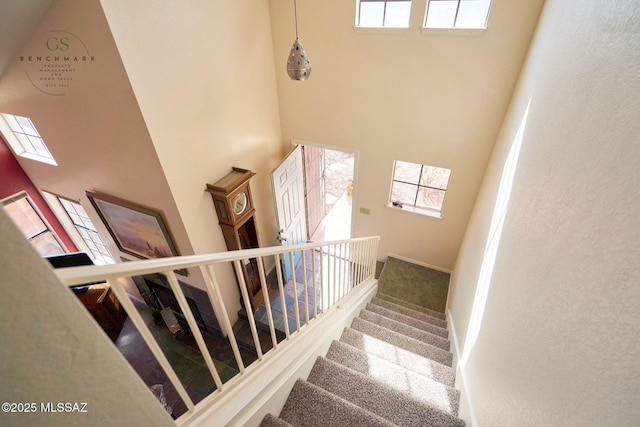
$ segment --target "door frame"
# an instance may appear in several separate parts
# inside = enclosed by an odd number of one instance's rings
[[[354,154],[353,177],[352,206],[351,212],[350,233],[350,237],[353,237],[354,233],[356,210],[355,208],[357,200],[358,190],[358,178],[359,156],[359,150],[329,145],[296,139],[292,139],[290,145],[292,148],[296,145],[307,146],[311,146],[331,150],[352,153]],[[308,215],[306,197],[305,198],[305,215]],[[305,184],[305,195],[306,193],[306,181]],[[303,165],[304,163],[304,154],[303,156]],[[308,240],[311,236],[307,236]],[[306,233],[309,233],[308,229]]]

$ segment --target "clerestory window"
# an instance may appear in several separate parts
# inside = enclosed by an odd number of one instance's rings
[[[428,0],[427,5],[424,28],[450,28],[471,29],[486,28],[490,8],[491,4],[491,0]]]
[[[408,28],[411,9],[411,1],[403,0],[359,0],[356,27],[369,27]]]
[[[56,166],[57,164],[31,119],[25,117],[4,113],[0,115],[0,132],[4,135],[5,139],[16,155]]]

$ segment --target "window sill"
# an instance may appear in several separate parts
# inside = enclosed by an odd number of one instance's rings
[[[405,34],[409,33],[411,29],[408,27],[364,27],[354,26],[353,29],[356,34]]]
[[[421,27],[421,31],[422,35],[427,36],[482,36],[487,30],[487,28],[443,28]]]
[[[405,206],[401,207],[393,206],[390,202],[384,206],[393,210],[406,212],[420,215],[434,218],[439,219],[443,219],[441,213],[442,212],[433,211],[425,209],[413,207],[414,206]]]
[[[57,166],[57,163],[52,159],[35,154],[24,152],[19,154],[18,155],[18,156],[29,159],[41,162],[47,164],[55,166]]]

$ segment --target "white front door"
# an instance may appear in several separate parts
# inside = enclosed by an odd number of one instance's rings
[[[306,213],[304,195],[304,178],[302,146],[297,145],[294,149],[271,174],[274,197],[277,214],[279,233],[279,239],[283,245],[292,245],[307,242]],[[292,272],[301,256],[301,252],[295,252],[294,257],[294,263],[292,267],[288,256],[283,257],[284,261],[286,281],[290,278]]]

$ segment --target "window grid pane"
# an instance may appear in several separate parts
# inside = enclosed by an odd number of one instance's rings
[[[427,28],[464,28],[479,29],[486,28],[491,2],[491,0],[428,0],[426,16],[424,26]]]
[[[28,239],[42,257],[46,256],[62,254],[66,252],[64,248],[46,223],[40,212],[26,193],[25,193],[5,202],[3,208],[21,231],[27,240]]]
[[[79,203],[58,197],[61,205],[65,210],[80,235],[91,252],[96,262],[100,264],[113,264],[115,263],[102,239],[98,233],[83,207]]]
[[[89,218],[88,214],[86,212],[82,206],[83,205],[77,204],[73,204],[73,206],[75,210],[78,214],[79,215],[84,218]]]
[[[490,0],[461,0],[455,26],[458,28],[485,28],[490,4]]]
[[[450,174],[450,170],[431,166],[424,166],[420,184],[424,186],[442,190],[446,190]]]
[[[394,167],[394,172],[390,197],[390,202],[428,210],[441,211],[451,172],[449,169],[401,161],[396,161]]]
[[[74,212],[75,210],[71,204],[71,203],[64,199],[60,198],[58,198],[59,201],[63,207],[67,212]]]
[[[77,228],[77,229],[79,233],[83,239],[83,240],[90,239],[91,239],[87,230],[81,228]]]
[[[93,232],[93,231],[88,233],[89,239],[87,240],[90,240],[96,243],[96,244],[103,245],[103,241],[97,232]]]
[[[20,133],[16,133],[16,137],[20,143],[23,148],[25,152],[32,154],[37,154],[37,152],[31,141],[27,135]]]
[[[392,0],[387,1],[383,0],[367,1],[361,0],[359,4],[359,12],[357,27],[369,27],[378,28],[382,27],[397,28],[408,28],[411,10],[411,0]]]
[[[406,28],[409,26],[409,22],[411,6],[411,1],[392,1],[386,3],[386,7],[384,20],[383,27]]]
[[[360,7],[359,26],[366,27],[382,27],[384,20],[384,12],[385,2],[361,2]]]
[[[42,139],[36,136],[28,136],[29,141],[34,148],[35,150],[37,155],[44,157],[51,157],[51,155],[46,147],[43,142]]]
[[[427,15],[425,26],[432,28],[453,28],[455,24],[456,13],[458,6],[458,1],[456,0],[438,1],[430,0],[428,4]]]
[[[2,114],[2,117],[13,133],[24,152],[34,156],[29,158],[41,159],[48,163],[55,162],[51,153],[47,147],[32,121],[28,118],[9,114]]]
[[[89,230],[93,232],[97,231],[96,230],[93,224],[88,217],[81,217],[82,223],[77,225],[81,225],[83,226]]]
[[[38,213],[29,202],[26,197],[25,197],[4,206],[4,209],[24,234],[27,239],[31,239],[36,236],[48,230],[46,225]]]
[[[110,257],[110,253],[107,248],[103,245],[95,245],[97,246],[99,251],[101,255]]]
[[[82,225],[82,222],[80,218],[77,214],[67,211],[68,214],[74,225]]]
[[[399,202],[403,204],[414,206],[418,189],[418,185],[409,184],[401,182],[394,181],[393,184],[391,196],[391,202]]]
[[[9,126],[12,131],[17,132],[21,132],[22,130],[15,117],[15,116],[8,114],[3,114],[3,117]]]
[[[48,231],[30,240],[35,247],[39,254],[43,257],[55,255],[64,254],[66,250],[64,250],[52,232]]]
[[[422,165],[408,162],[400,161],[396,161],[394,176],[394,181],[400,181],[413,184],[419,184],[421,173]]]
[[[437,210],[440,211],[444,200],[445,191],[433,189],[426,187],[420,187],[418,194],[418,199],[416,202],[416,207],[423,207],[429,209]]]
[[[90,241],[86,241],[86,243],[92,253],[98,252],[98,249],[94,242]]]
[[[30,119],[23,117],[19,116],[15,116],[17,122],[21,129],[20,133],[23,133],[27,135],[39,137],[39,134]]]

